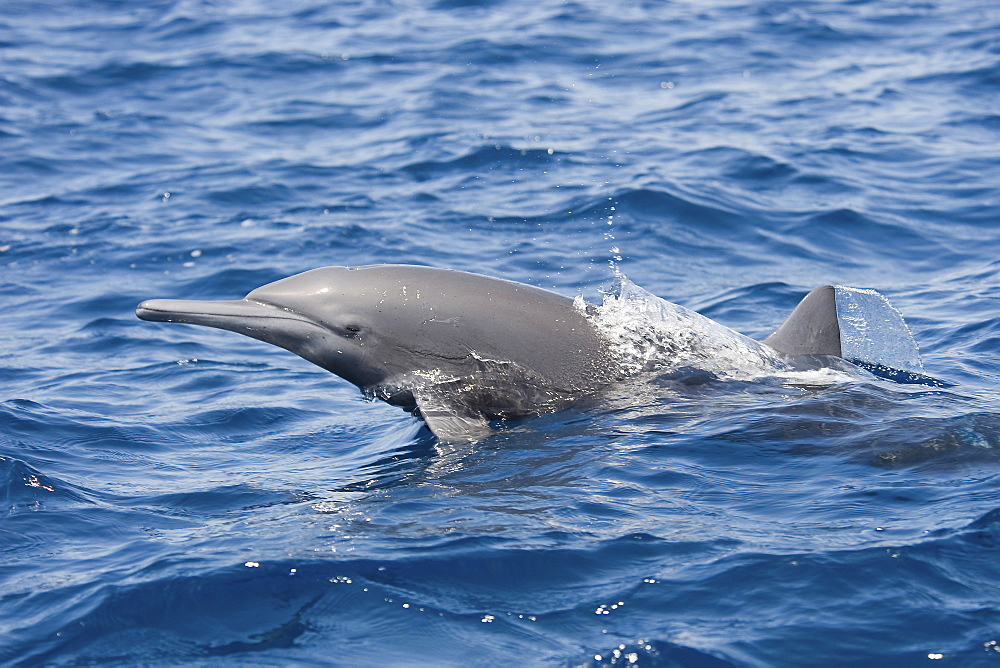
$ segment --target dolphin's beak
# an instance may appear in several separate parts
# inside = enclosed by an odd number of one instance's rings
[[[236,322],[266,318],[280,317],[297,319],[294,314],[263,303],[244,300],[220,301],[196,300],[155,299],[144,301],[137,306],[136,315],[141,319],[149,321],[189,323],[229,329]]]
[[[151,321],[187,323],[212,327],[236,332],[287,348],[308,331],[317,329],[318,325],[308,317],[274,305],[246,299],[227,301],[154,299],[141,302],[136,309],[136,315],[141,319]]]

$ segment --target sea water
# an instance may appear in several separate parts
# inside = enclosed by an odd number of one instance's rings
[[[18,665],[648,665],[652,666],[995,665],[1000,661],[1000,45],[1000,6],[991,1],[640,2],[460,0],[9,2],[0,13],[0,663]],[[158,297],[233,299],[274,280],[321,265],[412,263],[468,270],[532,284],[598,304],[619,272],[648,291],[758,341],[774,330],[809,289],[827,284],[877,289],[904,315],[933,386],[830,370],[807,382],[687,366],[638,374],[566,410],[519,422],[476,444],[442,444],[413,418],[284,351],[228,332],[139,321],[132,312],[139,300]]]

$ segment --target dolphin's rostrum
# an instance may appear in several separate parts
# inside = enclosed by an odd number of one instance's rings
[[[319,268],[259,287],[240,300],[216,301],[158,299],[141,302],[135,312],[143,320],[198,324],[229,330],[285,348],[358,386],[365,394],[416,412],[436,435],[445,440],[475,440],[489,433],[490,420],[523,417],[556,410],[622,377],[625,364],[581,302],[534,286],[458,271],[406,265]],[[774,335],[763,342],[787,355],[839,355],[841,332],[831,286],[813,291]]]

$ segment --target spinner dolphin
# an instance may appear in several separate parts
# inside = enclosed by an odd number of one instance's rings
[[[445,440],[475,440],[488,434],[490,420],[519,418],[557,410],[625,375],[620,353],[593,319],[594,306],[529,285],[459,271],[406,265],[318,268],[256,288],[241,300],[223,301],[157,299],[141,302],[135,312],[143,320],[197,324],[233,331],[286,349],[358,386],[367,395],[401,407],[423,418],[434,434]],[[893,332],[904,326],[897,312],[878,293],[825,286],[810,293],[775,333],[762,341],[763,346],[788,356],[850,356],[852,341],[869,338],[870,322],[891,319]],[[886,361],[864,351],[860,361],[891,365],[900,355]],[[860,317],[866,336],[852,336]],[[914,367],[912,359],[896,365]]]

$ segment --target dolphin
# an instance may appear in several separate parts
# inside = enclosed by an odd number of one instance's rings
[[[233,331],[286,349],[358,386],[365,395],[401,407],[422,418],[433,433],[444,441],[478,440],[491,432],[489,421],[524,417],[555,411],[627,375],[621,354],[593,319],[595,306],[529,285],[460,271],[408,265],[370,265],[354,267],[322,267],[256,288],[243,299],[228,301],[156,299],[140,302],[135,313],[142,320],[197,324]],[[775,333],[762,341],[763,346],[788,356],[843,355],[844,330],[851,324],[837,314],[844,309],[835,287],[825,286],[810,293]]]

